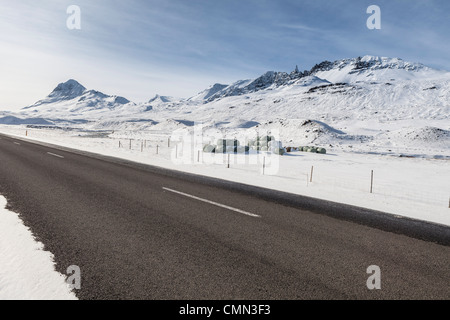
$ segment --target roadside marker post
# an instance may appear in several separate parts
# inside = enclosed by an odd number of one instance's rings
[[[373,188],[374,176],[374,172],[372,169],[371,174],[371,182],[370,191],[371,195],[373,192]]]
[[[267,158],[263,157],[263,175],[265,175],[265,171],[266,159]]]

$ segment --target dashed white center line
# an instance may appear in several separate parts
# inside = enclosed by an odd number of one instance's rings
[[[60,158],[65,158],[63,156],[48,152],[46,153],[52,156]]]
[[[214,205],[220,207],[233,211],[252,217],[259,218],[261,218],[261,216],[235,208],[225,205],[215,202],[205,199],[188,194],[182,192],[167,188],[163,187],[163,191],[164,190],[181,195],[187,197],[200,201]]]

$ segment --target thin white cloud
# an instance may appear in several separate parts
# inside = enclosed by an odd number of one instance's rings
[[[306,25],[300,24],[276,24],[275,27],[285,28],[289,29],[298,30],[316,33],[319,33],[328,32],[321,29],[311,27]]]

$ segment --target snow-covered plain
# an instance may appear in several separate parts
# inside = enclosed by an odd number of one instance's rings
[[[30,230],[24,226],[22,221],[17,214],[6,209],[7,202],[5,198],[0,195],[0,300],[75,300],[76,296],[69,288],[65,281],[65,276],[55,271],[53,259],[53,255],[49,252],[43,250],[43,244],[35,240]]]
[[[328,150],[328,154],[318,154],[299,152],[294,152],[279,156],[264,152],[245,155],[230,154],[230,168],[228,168],[228,155],[205,153],[201,151],[203,144],[214,141],[214,135],[203,128],[195,130],[198,136],[193,135],[193,131],[179,130],[170,134],[163,131],[128,131],[102,132],[71,131],[56,129],[34,129],[23,126],[0,126],[0,132],[20,137],[130,160],[138,162],[272,189],[343,203],[374,209],[400,216],[409,217],[450,226],[450,210],[449,206],[450,190],[450,167],[448,159],[438,159],[423,157],[401,157],[394,154],[384,153],[348,152],[337,148]],[[370,193],[372,169],[374,173],[373,193]],[[240,141],[244,141],[245,135],[237,136]],[[264,176],[262,170],[264,161],[266,166]],[[310,175],[313,166],[312,183]]]

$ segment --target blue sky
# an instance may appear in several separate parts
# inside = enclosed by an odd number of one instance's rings
[[[354,57],[367,54],[401,58],[414,62],[421,62],[435,68],[450,70],[450,18],[450,2],[446,0],[395,0],[387,1],[369,0],[321,0],[313,1],[291,0],[143,0],[122,1],[114,0],[39,0],[0,0],[0,110],[16,110],[46,96],[58,83],[74,78],[89,89],[96,89],[109,94],[121,95],[135,102],[147,101],[156,94],[189,97],[214,83],[230,83],[240,79],[254,78],[269,70],[290,72],[297,64],[301,70],[310,69],[316,62]],[[370,30],[366,27],[367,7],[374,4],[381,8],[382,30]],[[78,5],[81,9],[81,30],[69,30],[66,26],[67,15],[66,10],[69,5]]]

